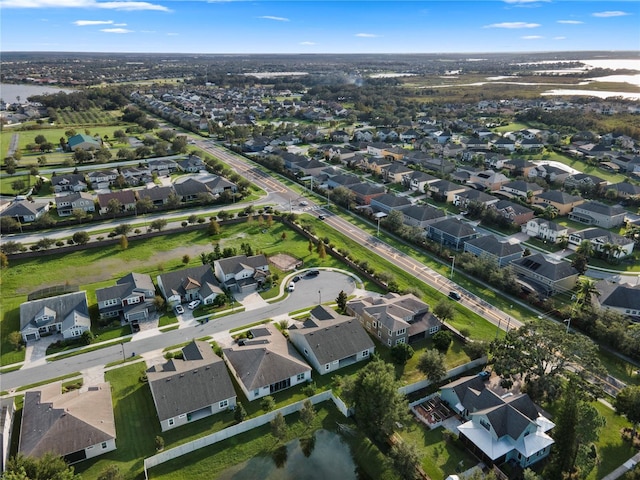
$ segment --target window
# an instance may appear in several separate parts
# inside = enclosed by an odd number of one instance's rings
[[[484,419],[480,419],[480,423],[487,431],[491,431],[491,427],[489,423],[485,420]]]
[[[330,370],[330,364],[325,364],[325,370],[328,370],[326,371]]]
[[[305,379],[305,375],[304,373],[300,373],[298,374],[297,375],[297,381],[301,381]]]
[[[101,447],[104,449],[108,448],[107,447],[107,442],[102,442]]]
[[[388,342],[388,346],[391,346],[392,344],[392,342],[390,338],[386,341]]]
[[[379,329],[378,333],[378,337],[381,338],[382,334],[381,336],[381,332]]]
[[[376,328],[377,327],[377,323],[378,322],[374,321],[372,323],[373,328]]]
[[[396,331],[396,336],[400,335],[404,335],[406,333],[406,329],[404,328]]]
[[[219,402],[219,407],[220,409],[229,407],[228,406],[228,399],[227,401],[226,399]]]
[[[400,344],[404,344],[405,342],[405,338],[403,337],[396,339],[396,345]]]
[[[168,420],[168,424],[169,426],[173,426],[174,424],[174,419],[172,418]]]
[[[187,416],[187,414],[181,414],[177,417],[180,419],[186,418]]]
[[[259,389],[255,389],[254,392],[254,397],[258,397],[260,392]]]
[[[368,357],[369,355],[369,350],[366,350],[362,352],[362,357]]]

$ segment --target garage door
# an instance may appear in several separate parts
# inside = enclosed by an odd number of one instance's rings
[[[26,340],[29,341],[37,340],[37,335],[34,333],[30,334],[29,333],[26,337]]]

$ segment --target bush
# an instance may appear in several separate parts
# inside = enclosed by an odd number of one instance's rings
[[[406,344],[399,344],[391,348],[391,356],[394,363],[400,365],[404,365],[412,358],[414,354],[414,350],[410,345]]]
[[[155,446],[157,451],[160,451],[164,449],[164,439],[160,436],[156,436],[155,439]]]
[[[441,330],[434,334],[432,338],[434,346],[436,349],[442,352],[446,352],[451,344],[452,342],[452,335],[449,331]]]
[[[262,410],[266,412],[272,411],[275,407],[275,401],[273,397],[269,395],[264,397],[263,398],[260,403]]]
[[[56,246],[61,247],[65,245],[65,242],[61,240],[57,240],[55,244]],[[68,242],[70,245],[74,243],[73,242],[70,238]]]
[[[315,394],[317,389],[317,385],[313,382],[309,383],[302,388],[301,391],[303,394],[309,397],[314,395]]]

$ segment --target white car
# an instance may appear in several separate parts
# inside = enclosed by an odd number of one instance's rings
[[[175,308],[176,315],[177,314],[184,314],[185,311],[182,305],[177,305]]]
[[[288,290],[289,292],[293,292],[295,289],[295,284],[293,281],[289,283]]]
[[[200,300],[194,300],[188,304],[188,308],[192,310],[193,310],[199,306],[201,302]]]
[[[302,201],[298,204],[300,204],[300,206],[307,206],[308,204],[308,202],[306,201]]]

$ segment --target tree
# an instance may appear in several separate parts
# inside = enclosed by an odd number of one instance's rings
[[[146,196],[142,196],[136,203],[136,207],[137,213],[148,213],[148,212],[153,210],[154,208],[153,202],[150,197]]]
[[[269,395],[264,397],[263,397],[260,404],[263,411],[268,412],[274,409],[275,407],[275,401],[273,397]]]
[[[152,221],[150,224],[150,228],[153,229],[160,231],[164,229],[165,228],[167,224],[167,220],[163,219],[159,219]]]
[[[592,385],[585,380],[589,374],[601,374],[604,370],[597,356],[598,346],[589,338],[580,334],[568,334],[564,326],[556,323],[548,322],[539,323],[529,323],[517,330],[513,329],[506,334],[504,338],[494,340],[490,348],[494,361],[494,371],[506,381],[511,383],[516,377],[522,380],[529,395],[534,401],[542,400],[546,397],[552,400],[560,394],[560,374],[564,374],[568,365],[578,366],[578,377],[583,380],[581,387],[584,391],[592,391]]]
[[[576,304],[580,305],[581,310],[591,306],[591,301],[593,295],[599,296],[600,294],[596,286],[596,281],[593,279],[587,277],[583,277],[579,280],[576,295]]]
[[[8,268],[9,264],[8,258],[5,252],[0,252],[0,268],[3,269],[4,269]]]
[[[90,235],[85,231],[81,231],[74,233],[72,237],[73,242],[80,245],[84,245],[89,242],[90,238]]]
[[[588,257],[582,254],[576,254],[576,255],[572,261],[571,266],[574,268],[582,275],[585,273],[588,267]]]
[[[17,179],[19,180],[15,180],[11,183],[11,187],[14,191],[19,192],[23,191],[25,189],[26,185],[24,181],[25,180]]]
[[[109,213],[113,214],[113,218],[115,218],[116,214],[121,212],[123,207],[123,206],[119,200],[115,198],[113,198],[108,201],[106,210],[108,214]]]
[[[163,450],[165,445],[165,443],[163,437],[159,436],[156,436],[154,441],[156,450],[159,451]]]
[[[114,464],[111,464],[102,471],[97,478],[97,480],[124,480],[124,477],[120,470],[118,466]]]
[[[42,167],[46,165],[47,163],[47,157],[43,155],[44,156],[41,156],[37,157],[37,162],[40,167]]]
[[[21,228],[21,224],[15,219],[7,216],[2,216],[4,217],[0,217],[0,230],[3,233],[7,233],[15,231]]]
[[[84,209],[80,208],[73,209],[72,214],[72,215],[77,221],[78,219],[78,223],[82,223],[83,220],[89,217],[89,215]]]
[[[414,352],[413,348],[409,345],[405,343],[400,343],[391,348],[390,354],[394,363],[398,365],[406,365],[409,359],[413,358]]]
[[[318,258],[322,259],[326,258],[326,250],[323,241],[319,241],[317,247]]]
[[[389,452],[388,462],[390,467],[397,473],[400,478],[408,480],[412,480],[418,478],[418,472],[416,467],[420,464],[420,457],[415,446],[403,441],[399,441],[392,446]]]
[[[446,376],[446,368],[444,362],[444,356],[436,350],[431,349],[426,351],[419,358],[417,367],[426,377],[431,382],[437,382]]]
[[[285,419],[282,413],[278,412],[275,417],[271,420],[270,425],[272,434],[277,440],[282,441],[286,438],[287,434],[287,427]]]
[[[287,236],[286,232],[284,231],[283,231],[281,236],[281,240],[284,241],[286,240]]]
[[[128,239],[126,236],[122,235],[120,238],[120,247],[123,251],[128,249]]]
[[[640,386],[627,386],[619,392],[614,401],[614,406],[618,414],[625,415],[630,422],[632,423],[635,436],[635,431],[640,423]]]
[[[307,249],[308,247],[309,254],[312,254],[314,248],[313,245],[313,241],[310,239],[309,238],[308,245]]]
[[[316,413],[315,408],[312,402],[308,399],[303,403],[303,407],[300,411],[300,419],[308,428],[312,425],[316,417]]]
[[[160,295],[156,295],[154,298],[153,304],[156,311],[160,312],[164,312],[166,309],[166,302],[164,298]]]
[[[341,290],[336,299],[336,302],[340,313],[344,314],[346,311],[346,309],[348,298],[347,294],[342,290]]]
[[[21,333],[18,331],[14,331],[8,334],[7,338],[8,342],[13,346],[15,350],[19,351],[22,348],[23,340]]]
[[[394,430],[396,423],[408,423],[408,406],[405,398],[398,390],[400,384],[395,378],[395,371],[393,366],[377,358],[359,371],[351,392],[347,392],[347,398],[350,398],[356,410],[356,420],[361,429],[367,434],[380,441],[385,441]]]
[[[48,452],[39,458],[29,457],[19,454],[15,457],[11,457],[7,462],[6,469],[2,478],[8,480],[12,479],[37,480],[80,480],[81,476],[74,474],[74,467],[68,466],[61,456]]]
[[[236,405],[235,411],[234,412],[234,416],[235,420],[239,423],[243,422],[247,417],[247,413],[242,403],[238,402]]]
[[[455,310],[451,302],[447,300],[440,300],[435,306],[433,310],[434,315],[443,323],[449,320],[453,319]]]
[[[438,351],[442,352],[446,352],[453,341],[451,332],[447,330],[440,330],[432,336],[434,346]]]
[[[213,220],[211,220],[208,227],[208,232],[210,236],[220,235],[220,225],[217,221]]]
[[[188,254],[184,254],[182,258],[182,263],[186,265],[190,262],[190,256]]]

